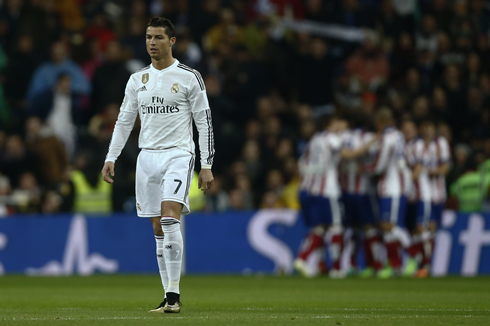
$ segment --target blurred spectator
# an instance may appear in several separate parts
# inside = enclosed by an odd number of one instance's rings
[[[213,50],[217,50],[219,46],[223,43],[229,45],[237,45],[242,42],[243,32],[243,26],[237,25],[235,18],[235,13],[229,8],[225,8],[221,10],[221,18],[220,22],[209,29],[204,39],[204,48],[210,51]]]
[[[438,47],[437,32],[437,24],[433,16],[429,15],[424,15],[422,22],[422,27],[421,31],[417,34],[416,39],[416,47],[418,51],[427,50],[432,53],[436,53]]]
[[[237,189],[241,191],[241,195],[243,199],[243,209],[248,210],[250,210],[254,208],[254,200],[252,190],[252,186],[250,178],[246,175],[245,174],[241,174],[236,176],[235,180],[235,184],[236,188],[234,189]]]
[[[362,47],[347,59],[346,68],[348,72],[357,76],[364,86],[365,87],[374,90],[381,84],[385,82],[389,75],[389,64],[385,54],[383,52],[379,47],[379,36],[374,32],[368,32]]]
[[[37,97],[49,90],[55,85],[60,75],[64,74],[69,75],[72,81],[70,87],[71,92],[81,95],[85,95],[90,93],[91,89],[90,85],[79,65],[69,59],[68,47],[63,41],[57,41],[51,47],[51,61],[41,64],[35,71],[30,83],[26,96],[26,100],[30,102],[31,105],[34,105]]]
[[[122,56],[122,51],[119,42],[115,41],[108,42],[106,51],[104,55],[104,60],[102,64],[96,68],[92,82],[92,114],[99,112],[107,105],[111,103],[121,103],[124,97],[124,93],[127,82],[130,76],[129,72],[126,68]]]
[[[229,198],[227,192],[223,188],[222,176],[215,175],[213,187],[207,192],[205,200],[206,200],[205,209],[206,211],[215,212],[225,212],[229,204]]]
[[[16,47],[14,54],[10,59],[9,64],[6,68],[5,75],[5,90],[9,103],[13,110],[12,114],[18,117],[15,122],[20,123],[20,117],[24,113],[20,111],[25,109],[24,102],[29,83],[34,72],[39,63],[39,57],[34,53],[33,40],[30,35],[22,35],[18,37]]]
[[[477,212],[481,212],[484,195],[482,191],[487,190],[490,184],[486,184],[483,188],[481,184],[482,178],[481,171],[477,170],[476,160],[469,160],[466,169],[465,173],[450,185],[450,193],[457,201],[458,207],[458,211],[466,213]]]
[[[229,193],[229,210],[233,211],[237,211],[244,210],[245,208],[244,203],[244,199],[242,191],[239,189],[232,189]]]
[[[256,182],[262,171],[263,167],[263,163],[260,156],[261,155],[259,146],[257,141],[249,140],[244,145],[242,154],[243,158],[243,161],[247,175],[251,178],[252,182]]]
[[[62,25],[63,23],[63,28],[70,32],[74,32],[78,31],[82,28],[84,24],[84,20],[79,6],[76,0],[64,0],[62,1],[55,1],[56,11],[60,14]]]
[[[278,194],[272,191],[267,191],[262,197],[262,199],[259,208],[262,209],[274,209],[281,208],[279,202]]]
[[[52,190],[48,190],[43,196],[41,203],[41,213],[44,214],[50,214],[59,213],[60,211],[61,203],[61,199],[59,195],[54,191]]]
[[[1,218],[14,214],[14,209],[10,200],[11,190],[10,182],[8,178],[6,176],[0,175],[0,218]]]
[[[5,147],[2,152],[0,158],[0,170],[2,174],[8,176],[9,179],[13,188],[17,188],[19,185],[21,174],[28,172],[37,172],[37,161],[35,155],[27,149],[24,143],[19,135],[9,135],[6,140]]]
[[[97,40],[99,46],[102,52],[106,52],[108,44],[116,39],[116,35],[109,25],[108,20],[104,12],[99,12],[94,15],[91,22],[87,27],[84,33],[84,38],[88,40],[93,38]]]
[[[179,41],[174,45],[173,49],[173,53],[176,58],[182,63],[191,67],[195,67],[196,69],[201,70],[199,65],[200,65],[202,58],[202,52],[198,45],[194,42],[190,34],[189,30],[185,29],[186,30],[179,31],[176,36]]]
[[[454,148],[454,156],[453,163],[451,167],[450,171],[447,177],[447,184],[449,185],[456,181],[465,171],[466,167],[467,167],[469,158],[471,154],[470,149],[467,145],[463,144],[457,144]]]
[[[71,180],[73,184],[74,194],[74,206],[73,208],[75,212],[87,214],[107,214],[112,212],[112,185],[103,181],[99,168],[100,163],[91,151],[83,150],[78,153],[75,162],[75,168],[71,173]]]
[[[128,32],[126,36],[121,39],[121,45],[131,50],[133,58],[139,60],[147,65],[151,63],[150,58],[147,52],[146,47],[145,35],[146,33],[146,24],[141,20],[133,16],[129,21]]]
[[[434,18],[436,23],[439,28],[447,33],[451,31],[453,27],[452,25],[455,15],[454,10],[451,9],[450,5],[450,1],[446,0],[433,0],[432,3],[432,7],[427,8],[427,12],[431,14]]]
[[[67,167],[67,163],[68,163],[66,150],[60,140],[52,134],[50,130],[44,129],[39,118],[35,117],[27,118],[26,125],[26,147],[34,153],[36,154],[38,161],[37,160],[41,185],[50,186],[55,186],[61,182],[63,174]]]
[[[302,72],[299,77],[299,101],[314,106],[324,105],[330,103],[332,99],[331,89],[332,87],[332,61],[328,56],[328,46],[325,40],[321,38],[314,38],[311,40],[309,53],[299,62]]]
[[[38,185],[37,180],[34,174],[30,172],[25,172],[20,176],[19,183],[18,187],[12,191],[12,198],[15,203],[17,213],[38,213],[40,209],[41,199],[41,191]]]
[[[79,121],[78,117],[80,113],[78,96],[71,91],[72,80],[70,76],[66,74],[60,74],[53,90],[48,89],[37,95],[30,107],[30,114],[37,116],[53,131],[54,135],[62,141],[65,147],[67,154],[71,157],[75,154],[76,129],[75,124]]]
[[[54,5],[53,1],[31,0],[27,0],[21,1],[15,0],[12,2],[24,2],[25,6],[22,7],[20,19],[17,30],[19,34],[24,34],[31,35],[35,44],[35,48],[44,59],[45,55],[49,53],[49,48],[54,41],[59,39],[62,32],[62,27],[59,14],[58,14]],[[48,87],[52,85],[51,83]]]

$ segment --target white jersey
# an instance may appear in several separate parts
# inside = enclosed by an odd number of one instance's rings
[[[442,164],[450,163],[451,157],[450,153],[450,149],[448,141],[444,137],[438,136],[431,141],[428,146],[428,152],[430,163],[430,168],[438,168]],[[430,177],[431,191],[432,196],[431,198],[433,203],[438,204],[444,204],[447,198],[445,176],[440,175],[442,176]]]
[[[139,148],[149,150],[160,150],[172,148],[178,148],[194,154],[195,148],[193,140],[192,119],[195,123],[199,134],[199,147],[201,155],[201,167],[210,169],[213,163],[214,155],[214,137],[210,110],[203,80],[199,72],[184,65],[175,60],[174,64],[160,71],[151,65],[131,75],[126,87],[125,95],[115,127],[106,160],[115,162],[122,150],[130,134],[138,113],[141,121],[141,129],[139,137]]]
[[[432,198],[431,193],[431,187],[429,177],[429,169],[431,164],[429,150],[430,145],[425,142],[422,138],[416,137],[407,144],[405,151],[405,156],[410,167],[412,170],[417,164],[422,164],[422,169],[417,179],[413,181],[413,192],[411,197],[416,200],[427,202],[430,202]]]
[[[382,198],[390,198],[404,196],[408,195],[410,191],[409,181],[412,176],[404,158],[404,151],[405,143],[403,135],[396,129],[392,127],[388,127],[384,131],[379,140],[371,146],[370,153],[376,155],[374,162],[366,166],[366,170],[379,175],[378,188],[378,195]]]
[[[359,158],[348,160],[344,162],[340,165],[340,181],[343,193],[363,195],[369,193],[371,186],[371,178],[369,174],[361,172],[359,165],[366,165],[366,155]],[[354,150],[364,145],[369,142],[374,138],[374,134],[371,132],[367,132],[361,129],[346,130],[342,136],[342,147]]]
[[[306,191],[311,195],[327,197],[333,199],[339,199],[341,192],[338,177],[338,165],[340,161],[341,138],[337,134],[326,131],[315,134],[309,142],[306,149],[299,162],[300,166],[301,182],[300,189]]]

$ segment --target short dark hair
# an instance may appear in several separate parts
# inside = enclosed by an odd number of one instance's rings
[[[151,18],[147,26],[148,27],[162,27],[165,29],[166,33],[169,38],[175,37],[175,28],[173,24],[169,19],[162,17],[154,17],[152,18]]]

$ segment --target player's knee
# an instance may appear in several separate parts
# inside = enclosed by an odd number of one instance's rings
[[[381,228],[384,232],[388,232],[392,230],[393,226],[390,222],[385,222],[387,221],[383,222],[382,222],[380,226]]]
[[[164,234],[160,223],[160,218],[153,218],[151,219],[153,230],[155,235],[162,235]]]
[[[433,233],[435,233],[437,230],[437,222],[435,221],[431,221],[429,225],[429,231]]]
[[[419,233],[420,234],[424,232],[424,226],[422,224],[418,224],[416,227],[416,233]]]

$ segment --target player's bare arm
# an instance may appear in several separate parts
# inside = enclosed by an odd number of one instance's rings
[[[115,166],[114,162],[108,161],[106,161],[101,171],[103,178],[104,181],[108,183],[114,183],[114,180],[111,178],[115,176],[114,172],[114,168]]]
[[[206,195],[207,190],[208,190],[213,186],[214,182],[214,178],[211,170],[209,169],[201,169],[199,176],[198,185],[199,189],[201,189]]]

